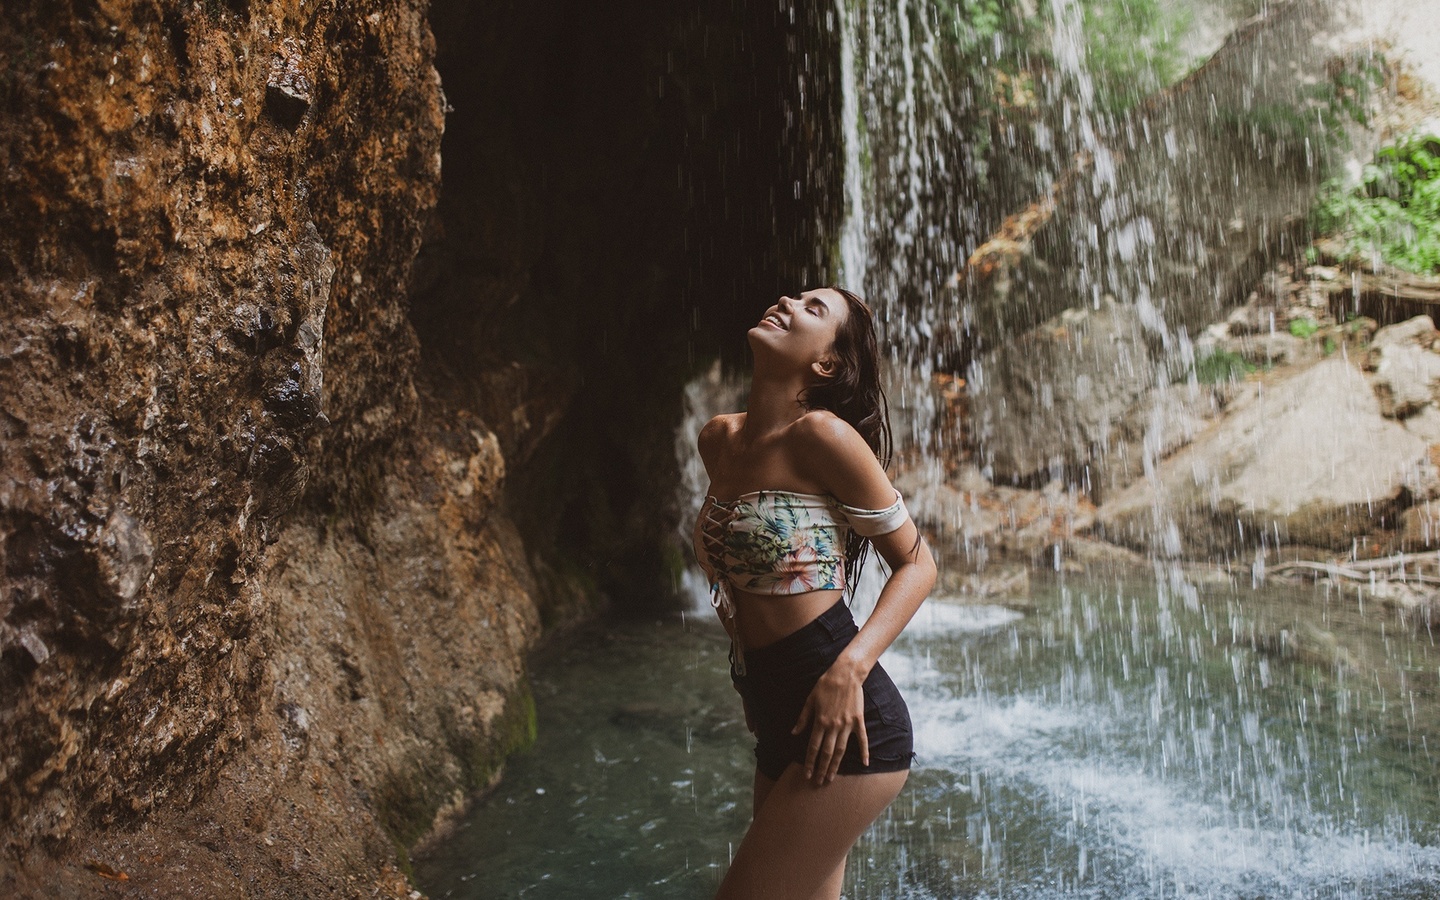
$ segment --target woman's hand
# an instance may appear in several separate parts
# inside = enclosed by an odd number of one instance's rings
[[[819,787],[832,781],[837,772],[851,736],[857,737],[862,764],[869,765],[868,738],[865,726],[863,684],[866,674],[842,655],[817,682],[810,694],[792,731],[795,736],[812,727],[805,762],[805,777]]]

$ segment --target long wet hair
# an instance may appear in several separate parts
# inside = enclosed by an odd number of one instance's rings
[[[808,388],[799,400],[805,408],[829,410],[855,428],[875,454],[883,468],[888,468],[893,450],[887,399],[881,383],[879,347],[873,310],[858,294],[832,284],[826,288],[839,293],[847,303],[848,315],[837,331],[832,351],[836,373],[827,380]],[[871,545],[871,541],[852,530],[847,540],[844,568],[848,593],[853,597],[862,567]]]

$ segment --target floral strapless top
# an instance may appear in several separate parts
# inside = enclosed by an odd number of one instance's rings
[[[757,594],[786,595],[845,587],[845,552],[850,529],[870,538],[902,527],[909,515],[897,490],[895,502],[884,510],[869,510],[848,506],[833,496],[774,490],[749,492],[729,502],[707,496],[700,510],[694,534],[694,551],[712,587],[712,603],[726,620],[734,619],[735,612],[730,587]],[[732,661],[737,672],[744,673],[743,650],[736,642]]]
[[[783,595],[845,587],[844,561],[848,533],[852,528],[869,538],[900,528],[908,514],[897,490],[895,503],[883,510],[868,510],[847,506],[832,496],[783,491],[754,491],[727,502],[707,495],[698,517],[694,539],[695,554],[713,584],[723,579],[739,589],[753,593]]]

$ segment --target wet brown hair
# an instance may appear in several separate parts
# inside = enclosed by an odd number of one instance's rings
[[[855,428],[875,454],[883,468],[888,468],[893,450],[893,441],[889,422],[888,401],[881,384],[879,346],[873,310],[859,295],[842,287],[831,285],[826,288],[839,294],[846,300],[848,315],[837,331],[832,351],[835,373],[831,378],[808,388],[800,399],[806,409],[824,409],[832,412]],[[844,567],[848,591],[852,597],[871,541],[851,530],[847,541]],[[920,547],[918,540],[911,554]]]

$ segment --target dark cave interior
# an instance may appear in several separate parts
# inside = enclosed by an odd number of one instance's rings
[[[411,279],[410,304],[428,378],[481,413],[506,446],[510,512],[533,545],[578,568],[622,609],[644,610],[674,601],[673,563],[664,563],[671,525],[678,470],[672,449],[684,382],[718,358],[731,368],[744,364],[744,331],[776,295],[831,278],[830,240],[839,214],[838,94],[831,61],[836,58],[833,15],[766,0],[714,0],[674,6],[627,2],[596,7],[573,0],[479,3],[437,2],[430,13],[447,107],[441,198]],[[530,441],[503,419],[553,420],[542,439]],[[509,398],[531,398],[522,416]]]

